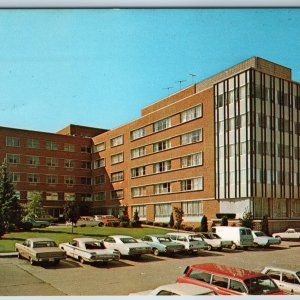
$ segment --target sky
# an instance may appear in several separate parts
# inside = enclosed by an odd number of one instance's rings
[[[17,9],[0,10],[0,126],[51,132],[55,132],[69,124],[75,124],[108,129],[114,128],[139,117],[142,108],[179,90],[181,86],[176,81],[187,80],[181,84],[183,88],[200,81],[253,56],[258,56],[291,68],[293,81],[300,81],[300,8],[262,9],[257,8],[203,9]],[[193,77],[188,74],[198,75]]]

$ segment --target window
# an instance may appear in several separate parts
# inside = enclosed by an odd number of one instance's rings
[[[20,145],[20,139],[16,137],[6,137],[6,146],[17,147],[21,146]]]
[[[211,275],[211,274],[203,272],[204,271],[199,271],[195,269],[190,272],[189,277],[194,279],[208,283],[210,283]]]
[[[39,182],[39,176],[36,174],[28,174],[28,182],[32,183],[36,183]]]
[[[93,146],[93,151],[94,153],[99,152],[105,150],[105,142],[100,142],[102,143],[99,143]]]
[[[171,191],[171,184],[169,183],[162,183],[154,185],[154,194],[161,194],[170,193]]]
[[[147,206],[145,205],[142,205],[138,206],[133,206],[132,209],[132,215],[134,215],[134,212],[137,211],[140,218],[145,218],[147,215]]]
[[[140,157],[145,155],[145,146],[141,146],[143,147],[139,147],[131,150],[131,156],[132,160],[134,158]]]
[[[49,167],[54,167],[58,166],[58,160],[55,158],[48,158],[47,156],[46,161],[46,165]]]
[[[146,194],[146,187],[133,187],[135,188],[131,188],[131,196],[134,197],[138,197],[145,196]]]
[[[53,201],[57,201],[58,199],[58,193],[56,192],[46,192],[46,200]]]
[[[58,148],[57,144],[56,142],[48,141],[46,143],[46,149],[49,150],[57,150]]]
[[[171,141],[169,140],[163,140],[165,141],[161,141],[153,144],[153,152],[157,152],[165,150],[171,148]]]
[[[141,166],[141,167],[132,168],[131,171],[131,178],[133,178],[146,175],[146,170],[145,166]]]
[[[282,275],[282,281],[285,282],[293,284],[299,284],[299,282],[297,278],[296,279],[295,275],[287,272],[283,272]]]
[[[230,282],[230,284],[229,289],[239,292],[243,293],[247,293],[247,291],[242,282],[235,280],[231,279]]]
[[[202,116],[202,105],[200,105],[195,107],[194,107],[184,111],[181,114],[181,123],[182,123],[198,118]]]
[[[111,155],[111,165],[123,162],[123,151],[122,153],[118,153],[118,154]]]
[[[215,275],[213,275],[211,284],[221,287],[226,288],[228,287],[228,278],[223,277]]]
[[[65,176],[64,180],[65,178],[65,184],[72,185],[75,183],[75,177],[71,176]]]
[[[68,168],[74,168],[75,165],[74,160],[65,159],[65,167]]]
[[[50,184],[56,184],[58,181],[58,179],[56,175],[47,175],[47,183]]]
[[[113,147],[120,145],[124,144],[123,143],[123,135],[116,137],[111,139],[110,142],[110,146]]]
[[[105,182],[105,175],[98,175],[100,176],[95,176],[94,179],[94,184],[104,184]]]
[[[76,145],[72,144],[65,143],[64,146],[64,151],[69,152],[75,152],[75,146]]]
[[[144,128],[140,128],[132,131],[131,134],[131,140],[134,140],[145,136],[145,128],[143,127]]]
[[[81,153],[91,153],[91,147],[86,145],[82,145],[84,146],[81,146]]]
[[[106,197],[105,196],[105,192],[97,192],[99,193],[95,193],[94,196],[94,201],[104,201]]]
[[[27,139],[26,142],[26,147],[31,148],[39,149],[38,148],[40,147],[39,140],[35,139]]]
[[[124,197],[123,194],[123,190],[121,189],[119,190],[117,190],[111,191],[111,199],[122,199]]]
[[[171,170],[171,160],[167,160],[169,161],[158,162],[160,163],[155,163],[153,166],[153,173],[158,173],[165,172]]]
[[[280,279],[281,272],[279,271],[273,270],[269,270],[266,274],[273,279],[277,280],[281,280]]]
[[[185,216],[201,216],[203,213],[203,205],[202,201],[191,201],[189,202],[184,202],[182,203],[182,207]]]
[[[203,153],[201,152],[199,153],[198,153],[186,156],[181,158],[181,167],[184,168],[189,167],[202,165],[203,159]]]
[[[155,204],[155,217],[170,217],[170,216],[172,212],[172,208],[171,204]]]
[[[84,185],[91,185],[91,178],[89,177],[80,177],[80,183]]]
[[[199,177],[197,178],[189,179],[181,181],[181,191],[188,191],[203,190],[203,177]]]
[[[120,181],[122,181],[124,176],[123,175],[123,171],[119,171],[117,172],[111,173],[111,182]]]
[[[11,181],[14,182],[20,182],[20,173],[11,173]]]
[[[99,159],[94,161],[94,169],[101,168],[99,167],[104,167],[105,165],[105,159],[103,158]]]
[[[27,164],[30,165],[35,166],[39,165],[39,157],[35,156],[31,156],[27,157]]]
[[[91,194],[81,194],[80,197],[81,201],[92,201],[92,197]]]
[[[81,168],[84,169],[91,169],[91,162],[89,161],[81,161]]]
[[[75,193],[64,193],[64,200],[67,201],[75,201]]]
[[[202,129],[200,129],[186,134],[183,134],[181,137],[181,145],[184,145],[193,143],[202,141]]]
[[[12,164],[19,164],[20,162],[20,155],[14,154],[8,154],[6,155],[7,163]]]
[[[167,118],[166,118],[162,120],[158,121],[153,124],[153,132],[157,132],[165,129],[171,127],[171,118],[169,117]]]

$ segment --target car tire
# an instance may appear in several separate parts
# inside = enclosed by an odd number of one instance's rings
[[[17,255],[18,259],[22,259],[23,258],[19,251],[17,251]]]
[[[60,260],[55,260],[52,264],[55,266],[59,264],[60,262]]]
[[[104,224],[105,223],[99,222],[98,225],[98,227],[102,227]]]
[[[139,259],[141,256],[141,254],[138,254],[134,255],[135,260],[136,259]]]
[[[153,250],[152,250],[154,255],[157,256],[159,255],[159,250],[157,248],[153,248]]]
[[[207,250],[210,251],[212,250],[212,246],[210,245],[208,245]]]
[[[243,249],[244,250],[248,250],[249,247],[248,246],[244,246]]]
[[[218,247],[217,249],[218,251],[222,251],[224,249],[222,247]]]
[[[274,237],[276,238],[280,238],[281,240],[281,237],[277,235],[277,236]]]
[[[31,265],[34,265],[35,263],[32,257],[29,257],[29,261]]]
[[[78,257],[79,262],[82,264],[86,263],[85,262],[85,261],[82,257]]]
[[[231,247],[231,250],[236,250],[237,248],[237,246],[234,242]]]

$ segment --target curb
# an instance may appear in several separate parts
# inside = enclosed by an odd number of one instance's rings
[[[18,253],[16,252],[3,252],[1,253],[0,254],[0,258],[17,257],[18,255]]]

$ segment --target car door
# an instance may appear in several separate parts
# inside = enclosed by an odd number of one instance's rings
[[[293,291],[294,292],[299,292],[300,290],[300,285],[298,279],[293,273],[287,272],[282,272],[282,279],[280,283],[279,282],[279,287],[289,292]]]
[[[28,258],[29,254],[28,256],[28,252],[27,249],[30,244],[28,240],[25,240],[22,244],[19,250],[20,253],[22,257]]]
[[[79,249],[79,242],[74,240],[70,243],[69,250],[69,255],[74,258],[78,258],[80,250]]]

